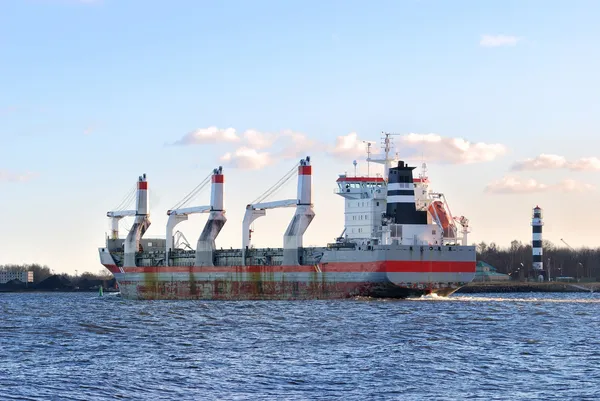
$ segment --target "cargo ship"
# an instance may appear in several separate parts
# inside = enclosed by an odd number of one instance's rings
[[[217,248],[215,241],[227,220],[224,205],[224,173],[222,167],[216,168],[192,193],[211,183],[210,205],[177,207],[167,211],[166,238],[143,238],[150,224],[147,178],[145,174],[139,177],[136,185],[134,210],[115,209],[106,214],[111,220],[111,234],[107,235],[105,247],[99,248],[100,262],[115,276],[122,298],[146,300],[202,299],[207,300],[284,300],[335,299],[359,297],[390,298],[405,298],[433,294],[447,296],[473,280],[476,267],[476,249],[467,244],[468,220],[464,217],[453,217],[443,194],[431,192],[425,166],[418,177],[413,177],[414,168],[390,155],[390,134],[383,134],[384,158],[378,159],[367,157],[367,161],[383,164],[383,173],[365,176],[342,174],[337,177],[335,191],[344,201],[345,226],[341,235],[332,242],[320,247],[303,247],[303,238],[315,215],[312,200],[312,168],[310,156],[300,160],[284,178],[257,200],[247,205],[242,225],[242,247],[235,249]],[[295,208],[295,212],[284,234],[282,248],[255,248],[252,244],[252,222],[266,215],[267,210],[282,207]],[[176,225],[196,213],[208,213],[208,219],[193,250],[182,233],[174,230]],[[267,201],[268,196],[292,177],[297,177],[297,199]],[[119,238],[119,220],[130,215],[134,220],[126,238]]]

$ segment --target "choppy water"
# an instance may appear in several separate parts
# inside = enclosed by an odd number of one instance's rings
[[[245,399],[330,399],[359,400],[382,399],[439,400],[600,399],[600,294],[525,294],[457,296],[406,301],[359,300],[279,302],[147,302],[127,301],[111,295],[58,294],[0,294],[0,399],[81,400],[127,399],[175,400]]]

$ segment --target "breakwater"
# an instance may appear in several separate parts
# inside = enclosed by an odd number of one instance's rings
[[[479,293],[505,293],[516,292],[520,293],[527,292],[592,292],[600,291],[600,283],[596,282],[584,283],[550,282],[499,282],[495,283],[491,282],[472,282],[458,290],[456,294]]]

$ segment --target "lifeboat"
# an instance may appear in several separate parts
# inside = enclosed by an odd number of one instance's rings
[[[442,226],[445,237],[449,237],[452,233],[451,227],[453,226],[453,222],[451,222],[450,218],[444,206],[443,202],[439,201],[433,201],[429,206],[428,210],[434,220],[439,222]]]

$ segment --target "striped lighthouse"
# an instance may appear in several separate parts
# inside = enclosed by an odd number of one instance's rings
[[[542,240],[542,228],[543,224],[542,217],[542,210],[538,205],[533,209],[532,222],[531,221],[532,229],[532,243],[533,265],[533,269],[536,274],[541,274],[543,271],[543,263],[542,259],[543,255]]]

